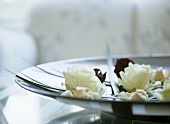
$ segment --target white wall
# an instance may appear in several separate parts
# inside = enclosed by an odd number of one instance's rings
[[[112,54],[129,54],[162,53],[170,53],[169,46],[170,46],[169,31],[169,10],[170,8],[167,0],[149,0],[151,1],[143,0],[138,1],[132,0],[122,0],[118,1],[114,0],[60,0],[54,1],[50,1],[36,5],[31,11],[27,31],[32,34],[35,38],[37,42],[40,51],[39,56],[39,62],[41,63],[58,60],[71,58],[91,56],[95,56],[106,55],[106,44],[110,44],[112,48]]]

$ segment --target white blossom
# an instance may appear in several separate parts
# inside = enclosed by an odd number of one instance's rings
[[[119,77],[118,82],[118,84],[123,86],[127,91],[132,92],[136,90],[137,89],[142,89],[146,90],[147,89],[149,85],[149,81],[152,73],[152,70],[150,65],[142,65],[129,63],[129,66],[124,69],[124,73],[122,70],[120,73],[121,80]]]
[[[95,74],[94,70],[92,69],[88,69],[81,65],[78,65],[71,67],[67,69],[68,70],[63,72],[65,79],[66,88],[71,91],[75,90],[77,86],[85,87],[89,89],[94,92],[98,92],[99,94],[103,94],[105,92],[106,88],[107,87],[103,84],[101,82]]]

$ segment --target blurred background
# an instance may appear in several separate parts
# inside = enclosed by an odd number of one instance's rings
[[[169,0],[91,0],[15,0],[0,0],[0,65],[11,70],[16,73],[31,66],[48,62],[82,57],[101,56],[106,56],[106,48],[107,44],[111,46],[113,56],[114,55],[139,54],[170,54],[170,4]],[[30,120],[24,123],[33,123],[37,124],[42,122],[42,117],[47,119],[50,115],[41,114],[48,110],[41,108],[48,104],[52,105],[51,100],[42,99],[38,96],[33,95],[22,90],[22,89],[15,85],[15,76],[7,71],[3,68],[0,68],[0,97],[1,109],[8,122],[15,124],[23,123],[24,117]],[[64,104],[54,101],[56,105],[62,105],[64,109]],[[25,113],[27,110],[27,114],[20,114]],[[29,61],[27,63],[24,59]],[[34,108],[34,115],[32,111]]]

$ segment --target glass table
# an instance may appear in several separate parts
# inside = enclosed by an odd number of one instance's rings
[[[125,118],[116,117],[111,113],[99,110],[93,109],[89,109],[70,104],[61,103],[61,102],[53,98],[48,97],[37,93],[31,92],[28,90],[26,90],[18,85],[14,82],[9,86],[5,89],[0,90],[0,105],[1,103],[0,110],[1,110],[0,117],[0,123],[5,124],[7,123],[12,124],[59,124],[57,123],[64,124],[81,124],[79,123],[86,124],[125,124],[123,123],[130,124],[160,124],[169,123],[170,121],[169,116],[167,117],[162,116],[158,117],[153,117],[148,121],[143,121],[142,119],[138,120],[133,120]],[[169,58],[164,60],[166,60],[166,62],[169,62]],[[160,63],[155,63],[158,64],[162,64]]]
[[[116,117],[113,115],[109,113],[98,110],[88,109],[72,105],[65,104],[55,100],[33,93],[26,91],[22,89],[18,86],[14,84],[13,86],[9,87],[10,88],[15,88],[16,90],[12,93],[6,98],[5,98],[0,101],[1,105],[1,108],[2,112],[0,114],[0,123],[3,124],[31,124],[81,124],[126,124],[165,124],[161,122],[152,122],[133,120],[122,118]]]

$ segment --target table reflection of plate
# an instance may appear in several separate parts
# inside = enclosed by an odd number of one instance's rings
[[[50,97],[65,103],[77,105],[83,107],[92,109],[96,109],[107,112],[116,116],[130,119],[134,119],[151,121],[155,121],[170,122],[169,118],[170,114],[170,101],[163,102],[153,101],[146,102],[132,101],[126,101],[118,99],[113,98],[96,100],[65,97],[60,96],[60,93],[65,90],[65,87],[61,84],[65,81],[64,80],[62,73],[67,67],[72,66],[76,64],[82,64],[93,68],[96,67],[102,70],[103,71],[107,71],[107,64],[106,57],[94,57],[90,58],[85,58],[62,61],[53,62],[39,65],[36,67],[32,67],[24,70],[20,73],[17,75],[16,82],[19,85],[23,88],[29,91],[45,96]],[[118,58],[127,57],[132,59],[135,63],[144,64],[149,64],[154,68],[158,67],[169,68],[170,66],[170,55],[166,55],[160,56],[162,55],[148,56],[143,55],[139,56],[113,56],[113,62],[115,63],[116,59]],[[31,79],[27,77],[27,76],[31,77]]]

